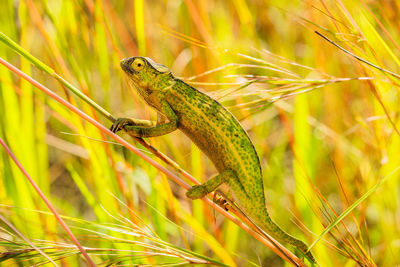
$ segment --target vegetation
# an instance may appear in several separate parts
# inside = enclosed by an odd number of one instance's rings
[[[4,148],[0,150],[0,263],[5,266],[55,265],[62,266],[103,265],[170,265],[287,266],[301,264],[295,255],[282,255],[258,234],[239,222],[245,218],[228,207],[229,213],[209,199],[190,201],[184,196],[189,184],[207,179],[216,172],[214,167],[195,145],[179,131],[157,138],[136,141],[126,134],[120,134],[128,143],[107,131],[115,117],[126,116],[154,120],[157,114],[141,101],[133,88],[129,87],[119,66],[121,58],[138,55],[147,56],[169,67],[174,74],[223,103],[241,122],[255,144],[263,168],[268,210],[276,222],[289,233],[307,242],[320,266],[399,266],[399,175],[400,157],[399,104],[400,30],[398,26],[400,3],[380,1],[268,1],[246,0],[220,1],[143,1],[83,1],[5,0],[0,3],[0,78],[0,140]],[[314,32],[320,33],[360,58],[349,55]],[[18,169],[13,157],[21,163]]]

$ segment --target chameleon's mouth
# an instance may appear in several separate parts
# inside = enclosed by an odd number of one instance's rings
[[[120,63],[121,68],[127,73],[132,74],[133,74],[133,70],[131,66],[132,63],[134,59],[134,57],[129,57],[131,58],[126,58],[121,60]]]

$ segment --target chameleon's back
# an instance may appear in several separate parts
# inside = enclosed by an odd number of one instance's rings
[[[259,159],[255,149],[247,134],[233,115],[220,104],[208,96],[180,80],[176,79],[176,84],[166,92],[166,99],[179,118],[179,123],[178,127],[209,157],[216,167],[219,172],[230,169],[236,173],[248,196],[263,205],[265,205],[263,189],[262,176]],[[241,196],[237,195],[233,192],[239,203],[245,206],[248,203],[241,203]],[[248,207],[243,207],[247,210]]]

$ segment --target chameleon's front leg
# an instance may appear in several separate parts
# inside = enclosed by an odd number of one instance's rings
[[[122,129],[136,137],[150,137],[161,136],[169,133],[177,129],[178,125],[178,117],[166,101],[161,101],[161,112],[169,121],[158,125],[153,121],[141,120],[126,118],[120,118],[116,120],[110,129],[114,133]]]

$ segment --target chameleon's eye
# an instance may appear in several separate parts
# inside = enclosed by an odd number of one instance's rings
[[[140,58],[137,58],[133,61],[132,66],[135,71],[140,71],[144,68],[145,64],[144,60]]]

